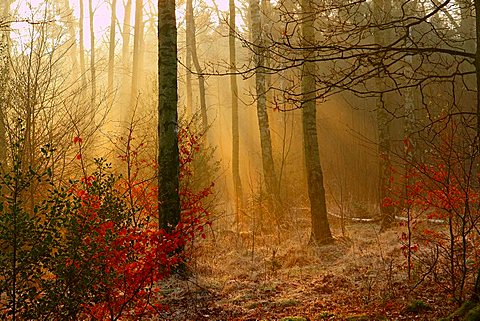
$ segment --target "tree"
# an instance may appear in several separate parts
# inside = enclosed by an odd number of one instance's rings
[[[172,230],[178,223],[180,219],[179,175],[178,122],[177,103],[178,99],[177,86],[177,35],[175,11],[175,0],[158,0],[158,13],[159,17],[158,30],[158,84],[159,88],[158,115],[158,196],[159,218],[159,227],[168,230]]]
[[[144,32],[143,13],[143,0],[135,0],[135,10],[134,41],[133,58],[132,73],[131,86],[130,99],[130,103],[129,110],[132,108],[139,95],[138,87],[139,79],[142,77],[141,72],[142,56],[143,36]],[[129,111],[126,116],[128,116],[131,114]],[[127,119],[127,120],[131,118],[129,116]]]
[[[113,102],[113,87],[114,77],[115,55],[115,47],[116,41],[115,43],[116,22],[117,18],[116,17],[116,6],[117,0],[112,0],[111,9],[110,33],[109,38],[109,43],[108,66],[108,81],[107,85],[108,95],[110,95],[110,106]]]
[[[323,176],[320,160],[317,135],[316,110],[316,101],[315,94],[316,90],[315,69],[316,67],[314,62],[310,61],[310,52],[305,50],[305,54],[302,69],[302,102],[302,114],[304,154],[306,166],[308,193],[310,204],[312,228],[310,242],[316,244],[327,244],[333,241],[328,221]],[[301,4],[302,16],[302,34],[304,46],[308,48],[311,44],[315,42],[315,14],[312,8],[312,4],[311,0],[302,0]]]
[[[388,112],[388,104],[384,101],[388,99],[385,93],[384,74],[380,72],[375,79],[375,83],[377,92],[382,93],[376,99],[376,113],[378,136],[379,175],[379,200],[378,204],[382,204],[383,199],[390,196],[389,191],[391,188],[390,178],[391,174],[391,167],[390,136]],[[377,0],[373,2],[373,18],[378,26],[385,24],[391,21],[390,17],[392,6],[390,0]],[[384,30],[375,27],[374,34],[375,43],[382,46],[390,42],[391,29]],[[394,220],[394,212],[392,208],[380,206],[382,218],[382,229],[388,228]]]
[[[84,2],[83,0],[79,0],[79,12],[80,10],[79,17],[79,44],[80,64],[81,82],[82,88],[85,88],[87,83],[86,79],[85,60],[84,37]]]
[[[95,54],[95,40],[94,21],[94,17],[93,0],[89,0],[89,17],[90,39],[90,62],[91,84],[91,107],[93,111],[96,99],[96,74],[95,59],[96,61]],[[94,115],[92,112],[92,118]]]
[[[264,66],[265,66],[265,53],[262,24],[259,1],[257,0],[250,0],[250,9],[252,32],[255,66],[255,82],[256,92],[257,114],[260,136],[263,171],[268,200],[273,203],[272,208],[277,216],[279,214],[279,186],[277,176],[275,170],[273,157],[271,137],[267,109],[267,97],[266,78]]]
[[[187,48],[190,54],[197,74],[199,87],[200,108],[200,112],[202,123],[202,131],[206,132],[208,128],[208,121],[206,101],[205,82],[205,77],[201,68],[197,52],[196,35],[196,31],[194,15],[193,8],[193,0],[187,0],[186,7],[186,26]]]
[[[8,76],[9,44],[9,34],[8,30],[3,30],[0,26],[0,166],[4,165],[6,158],[6,126],[4,118],[6,113],[7,95],[7,88]],[[3,20],[7,20],[9,15],[10,7],[10,1],[4,1],[0,7],[0,25]]]
[[[238,224],[240,219],[239,215],[239,211],[243,204],[243,196],[239,165],[239,129],[238,106],[238,89],[236,73],[237,72],[236,63],[236,47],[235,43],[236,31],[236,9],[234,0],[229,0],[229,39],[230,79],[231,99],[232,113],[231,111],[232,129],[232,173],[235,199],[236,213],[236,220]]]
[[[131,38],[130,31],[131,27],[130,22],[132,4],[132,0],[127,0],[124,6],[124,16],[122,34],[122,57],[124,64],[128,64],[126,63],[129,62],[130,50],[130,36]]]

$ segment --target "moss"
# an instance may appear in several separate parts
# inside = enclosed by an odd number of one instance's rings
[[[279,307],[287,307],[299,305],[299,301],[294,299],[283,299],[285,300],[280,300],[274,303],[274,306]]]
[[[459,320],[468,321],[475,321],[480,320],[480,304],[475,303],[470,301],[465,301],[460,307],[447,317],[439,320],[440,321]]]
[[[480,320],[480,304],[477,304],[476,306],[469,310],[467,314],[466,313],[464,321],[475,321]]]
[[[290,317],[285,317],[280,320],[281,321],[307,321],[307,319],[302,317],[294,316],[288,316]]]
[[[352,315],[354,316],[349,316],[344,320],[351,321],[367,321],[371,319],[369,316],[365,315]]]
[[[322,311],[318,317],[320,319],[328,319],[335,316],[334,315],[333,313],[328,311],[324,311],[323,313]]]
[[[423,301],[421,300],[415,300],[411,302],[410,303],[406,308],[406,311],[410,313],[419,313],[423,311],[430,310],[430,306]]]

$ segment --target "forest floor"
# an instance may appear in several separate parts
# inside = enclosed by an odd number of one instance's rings
[[[307,246],[309,233],[308,225],[306,221],[304,226],[287,235],[256,235],[219,231],[199,244],[192,261],[193,275],[186,280],[180,281],[175,279],[166,282],[164,290],[168,311],[160,317],[166,320],[364,320],[437,320],[448,315],[457,307],[449,297],[446,287],[427,278],[418,285],[413,281],[407,283],[406,260],[401,250],[400,237],[402,226],[380,234],[378,224],[352,223],[346,226],[346,233],[343,237],[339,226],[332,225],[332,231],[336,240],[334,244],[320,247]]]

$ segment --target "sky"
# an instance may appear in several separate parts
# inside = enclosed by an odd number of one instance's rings
[[[93,0],[94,16],[94,26],[96,41],[103,41],[108,35],[108,31],[110,24],[111,10],[110,1],[104,0]],[[43,17],[43,13],[47,2],[43,0],[16,0],[12,5],[12,10],[18,10],[19,20],[41,21]],[[84,10],[84,31],[85,29],[84,43],[86,51],[90,49],[89,14],[89,0],[83,0]],[[124,13],[124,3],[127,0],[117,0],[117,5],[116,12],[118,21],[123,25]],[[28,25],[24,22],[20,22],[13,25],[13,29],[18,31],[19,38],[29,35],[26,30]],[[73,14],[77,20],[80,14],[79,0],[68,0],[73,11]],[[228,0],[216,0],[219,10],[224,11],[228,11]],[[144,11],[155,10],[150,6],[156,6],[156,1],[144,0]],[[131,24],[134,25],[135,9],[135,0],[132,0]],[[177,10],[177,17],[180,21],[184,14],[184,7]],[[61,14],[55,17],[55,20],[62,21],[68,18]],[[213,0],[195,0],[198,1],[203,1],[208,5],[213,7]]]

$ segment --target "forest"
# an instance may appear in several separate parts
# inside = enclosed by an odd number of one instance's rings
[[[0,0],[0,320],[271,320],[294,321],[321,320],[480,320],[480,0]]]

